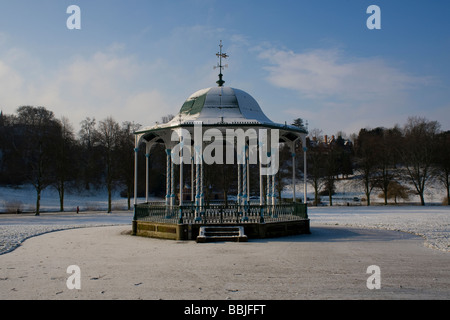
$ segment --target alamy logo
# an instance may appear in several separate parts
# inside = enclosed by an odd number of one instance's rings
[[[68,278],[66,282],[67,288],[70,290],[77,289],[75,290],[80,290],[81,288],[81,271],[79,266],[76,265],[72,265],[67,268],[67,274],[71,274]]]
[[[373,289],[377,289],[377,290],[381,289],[381,272],[380,267],[375,265],[372,265],[368,267],[366,272],[367,274],[371,274],[367,280],[366,284],[368,289],[373,290]]]
[[[193,144],[191,134],[188,130],[181,128],[172,132],[171,140],[174,142],[179,142],[171,151],[172,162],[178,165],[182,163],[186,164],[190,164],[193,158],[196,165],[203,162],[208,165],[213,164],[225,164],[234,164],[236,159],[237,164],[258,164],[258,158],[262,166],[261,168],[261,175],[273,175],[277,173],[279,169],[279,130],[275,129],[270,129],[270,136],[267,129],[260,129],[256,130],[251,128],[245,131],[242,129],[226,129],[225,136],[218,128],[212,128],[203,132],[202,122],[194,122],[194,131]],[[204,142],[211,142],[203,148]]]
[[[66,22],[66,25],[69,30],[75,30],[73,29],[80,30],[81,28],[81,10],[79,6],[75,5],[72,5],[67,8],[67,14],[71,14],[68,18]]]
[[[366,24],[368,29],[371,30],[377,29],[377,30],[381,29],[381,10],[379,6],[375,5],[372,5],[367,8],[367,14],[371,14],[371,15],[367,20]]]

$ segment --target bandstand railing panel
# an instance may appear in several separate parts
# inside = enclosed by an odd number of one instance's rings
[[[221,204],[216,203],[202,206],[196,206],[192,204],[182,205],[167,206],[162,202],[149,203],[139,204],[135,206],[135,213],[134,220],[141,221],[146,221],[158,223],[183,224],[234,224],[257,223],[264,223],[303,220],[308,219],[306,204],[294,203],[271,205],[239,205],[235,203]]]

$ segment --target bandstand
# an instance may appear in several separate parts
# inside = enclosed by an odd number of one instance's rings
[[[306,201],[306,138],[307,132],[304,128],[283,124],[274,123],[264,114],[256,100],[245,91],[224,86],[222,59],[228,57],[223,51],[220,43],[219,64],[220,72],[218,86],[200,90],[191,95],[183,104],[180,111],[170,122],[141,129],[135,133],[135,185],[133,231],[133,235],[179,240],[197,240],[198,242],[220,240],[245,241],[249,238],[265,238],[306,233],[310,233]],[[205,203],[204,166],[213,164],[236,164],[237,189],[233,201]],[[152,155],[152,148],[158,144],[163,145],[166,152],[166,194],[165,201],[157,202],[149,202],[149,159]],[[278,152],[280,143],[288,144],[292,158],[292,181],[293,199],[284,203],[275,198],[275,175],[279,168]],[[304,190],[303,201],[298,200],[295,193],[295,166],[296,160],[295,145],[298,140],[303,144],[304,168]],[[250,169],[259,168],[259,198],[250,200]],[[137,203],[137,181],[139,174],[145,174],[146,188],[146,199],[144,203]],[[138,150],[145,147],[146,165],[146,173],[138,173]],[[184,200],[185,182],[190,184],[190,201]],[[190,166],[191,176],[186,179],[184,172],[185,166]],[[175,170],[180,170],[176,182]]]

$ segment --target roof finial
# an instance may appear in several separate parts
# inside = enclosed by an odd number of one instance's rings
[[[220,44],[219,46],[220,48],[220,52],[215,55],[219,58],[219,62],[218,65],[214,67],[214,69],[218,68],[220,69],[219,80],[215,83],[217,83],[219,87],[222,87],[225,82],[222,78],[223,77],[222,70],[223,69],[229,66],[227,65],[222,66],[222,58],[226,59],[227,58],[229,57],[226,53],[222,53],[222,47],[223,49],[222,40],[220,40]]]

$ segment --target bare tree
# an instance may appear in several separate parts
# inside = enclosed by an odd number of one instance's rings
[[[58,124],[52,112],[43,107],[22,106],[18,108],[18,122],[22,128],[22,134],[24,137],[22,148],[18,149],[20,155],[25,161],[25,167],[23,171],[28,181],[34,186],[37,194],[35,215],[40,215],[40,208],[41,192],[53,181],[54,175],[53,171],[55,162],[54,151],[54,142],[58,134],[59,128]]]
[[[314,141],[319,142],[323,141],[323,131],[321,129],[315,128],[309,131],[309,137]]]
[[[98,144],[96,140],[98,136],[96,129],[96,122],[95,118],[90,118],[88,117],[80,123],[81,129],[79,132],[79,142],[81,147],[80,152],[80,166],[81,168],[80,173],[80,177],[83,181],[85,190],[89,190],[92,183],[93,184],[98,185],[99,178],[100,166],[98,159],[102,158],[98,156]]]
[[[98,140],[103,148],[103,152],[102,152],[106,167],[105,170],[106,170],[105,177],[108,195],[108,213],[112,212],[112,193],[114,186],[114,181],[116,172],[115,159],[115,152],[117,148],[120,135],[120,126],[112,117],[108,117],[104,120],[99,122],[97,133],[98,133]]]
[[[437,143],[438,145],[437,151],[435,155],[435,167],[434,174],[442,183],[445,186],[446,190],[447,205],[450,205],[450,131],[439,134]]]
[[[333,204],[332,197],[334,193],[335,189],[335,183],[337,174],[337,170],[336,161],[337,155],[335,150],[332,145],[325,154],[324,165],[324,181],[325,189],[328,193],[329,201],[329,205],[332,206]]]
[[[132,209],[131,208],[131,198],[133,194],[134,184],[134,151],[133,153],[134,145],[134,132],[139,129],[140,125],[133,122],[122,122],[122,127],[119,134],[119,139],[117,142],[117,147],[116,158],[118,161],[118,171],[119,179],[124,185],[126,189],[127,200],[128,210]]]
[[[308,151],[307,155],[308,173],[307,179],[312,185],[314,189],[314,198],[315,196],[314,204],[317,206],[320,202],[319,197],[319,193],[325,184],[325,167],[324,163],[325,155],[325,147],[321,144],[313,144],[309,143]]]
[[[173,118],[174,119],[175,116],[172,114],[167,114],[169,115],[162,116],[161,120],[163,124],[166,123],[170,122]]]
[[[395,151],[399,148],[399,143],[401,139],[401,130],[396,126],[390,129],[385,129],[381,132],[380,143],[380,150],[378,156],[378,162],[377,166],[378,176],[378,181],[377,186],[382,190],[384,197],[384,202],[387,206],[389,195],[389,190],[397,175],[395,168],[396,163],[398,158]]]
[[[54,145],[55,169],[55,179],[53,183],[58,192],[60,200],[60,211],[64,212],[64,200],[66,185],[68,181],[75,177],[75,169],[77,161],[76,156],[74,151],[76,143],[73,128],[67,117],[63,117],[58,121],[59,129],[59,135],[55,137]]]
[[[420,117],[409,117],[404,129],[403,143],[400,148],[400,156],[406,168],[407,175],[414,186],[420,198],[422,205],[425,205],[424,194],[426,184],[432,175],[432,170],[431,170],[436,149],[436,137],[439,132],[440,124],[436,121],[428,121],[427,119]]]
[[[278,197],[278,200],[281,204],[282,198],[282,192],[284,189],[286,185],[286,178],[291,175],[289,175],[288,172],[288,168],[291,164],[290,159],[291,159],[289,147],[285,144],[281,144],[280,146],[279,153],[279,169],[275,175],[276,182],[274,187]]]
[[[388,198],[390,199],[394,199],[395,204],[397,204],[397,199],[400,198],[404,200],[408,200],[409,196],[408,195],[408,188],[400,184],[399,182],[395,181],[391,181],[390,185],[389,186]]]
[[[381,140],[383,129],[381,128],[377,128],[373,130],[361,129],[359,133],[358,138],[356,141],[355,148],[357,159],[357,169],[360,174],[367,201],[367,206],[371,206],[371,193],[378,183],[378,167],[380,163],[381,144]]]

